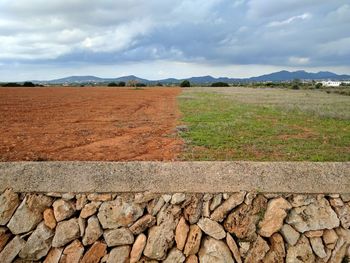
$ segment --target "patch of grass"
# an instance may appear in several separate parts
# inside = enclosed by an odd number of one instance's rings
[[[182,160],[242,160],[265,161],[350,161],[350,122],[346,112],[341,110],[339,116],[333,117],[335,113],[321,100],[321,104],[316,106],[325,110],[320,114],[316,113],[309,108],[305,99],[301,104],[291,106],[291,101],[300,101],[296,98],[285,98],[286,93],[282,92],[278,101],[278,94],[269,92],[267,97],[261,96],[261,91],[254,93],[256,89],[246,90],[246,97],[225,91],[207,89],[203,90],[195,88],[193,90],[183,93],[179,98],[180,109],[183,115],[182,121],[189,126],[189,131],[181,133],[186,142],[187,147],[182,155]],[[285,101],[288,105],[284,105],[281,101]],[[316,104],[316,99],[311,100]],[[300,91],[288,91],[292,93]]]

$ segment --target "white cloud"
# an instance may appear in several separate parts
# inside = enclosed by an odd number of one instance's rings
[[[292,56],[291,58],[290,56],[288,60],[290,64],[295,65],[306,65],[310,63],[310,58],[306,57],[296,57]]]
[[[266,26],[270,27],[274,27],[287,25],[299,20],[306,20],[311,18],[313,16],[309,13],[305,13],[297,16],[293,16],[287,19],[280,21],[273,21],[267,24],[269,25]]]

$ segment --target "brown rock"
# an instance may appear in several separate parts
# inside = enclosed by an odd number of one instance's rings
[[[92,193],[88,195],[87,198],[90,201],[99,201],[103,202],[112,200],[112,194],[105,193],[105,194]]]
[[[196,255],[191,255],[187,257],[185,261],[185,263],[198,263],[198,259]]]
[[[349,228],[350,228],[350,204],[347,204],[340,207],[336,207],[334,208],[336,212],[341,223],[341,226],[346,229]]]
[[[281,231],[280,231],[282,235],[289,245],[290,245],[294,246],[297,242],[300,236],[299,232],[297,232],[294,228],[287,224],[284,224],[281,229]]]
[[[176,193],[174,194],[173,195],[171,199],[171,204],[173,204],[173,205],[182,203],[184,200],[185,202],[186,196],[184,193]]]
[[[221,204],[222,200],[222,194],[220,193],[218,194],[216,194],[211,201],[210,207],[210,211],[213,211],[214,210]]]
[[[0,195],[0,225],[6,225],[11,218],[13,214],[18,206],[20,202],[18,195],[10,189],[6,189],[5,192]]]
[[[46,257],[43,263],[58,263],[61,257],[63,250],[63,248],[51,248]]]
[[[43,215],[44,219],[44,222],[45,224],[48,228],[53,229],[55,228],[57,224],[54,214],[53,209],[49,208],[48,208],[44,211]]]
[[[104,233],[103,235],[108,247],[124,245],[132,244],[134,241],[134,237],[132,233],[129,229],[125,228],[120,228],[118,229],[112,229],[104,231]]]
[[[258,262],[264,258],[266,254],[269,250],[270,249],[267,243],[264,239],[259,236],[258,236],[251,249],[250,249],[244,262],[247,263],[253,263]]]
[[[110,229],[117,228],[122,226],[126,227],[134,222],[143,215],[143,207],[128,200],[119,196],[114,201],[105,202],[100,206],[99,211],[97,215],[99,220],[101,224],[104,229]]]
[[[130,263],[135,263],[139,261],[142,255],[142,253],[144,249],[146,244],[147,238],[144,234],[141,233],[136,239],[132,247],[132,249],[130,255]]]
[[[0,252],[1,252],[11,237],[12,235],[9,230],[5,227],[0,227]]]
[[[76,239],[80,237],[80,231],[78,221],[75,217],[71,219],[66,221],[59,222],[56,228],[55,234],[52,242],[52,246],[55,247],[60,247],[65,245],[71,241]]]
[[[53,206],[54,214],[55,217],[57,222],[59,222],[69,218],[74,214],[75,210],[75,206],[73,202],[71,201],[67,201],[63,199],[59,199],[54,202],[52,206]]]
[[[87,196],[84,194],[77,194],[76,197],[76,204],[75,206],[77,211],[78,209],[78,211],[82,210],[82,208],[86,205],[87,201]]]
[[[214,211],[211,215],[210,219],[221,222],[232,209],[239,205],[244,201],[245,195],[247,193],[243,192],[238,192],[240,193],[235,193],[230,196],[227,200],[214,210]]]
[[[289,246],[287,251],[286,262],[287,263],[297,263],[295,262],[311,263],[315,262],[315,257],[314,255],[308,239],[304,236],[302,235],[295,246]]]
[[[150,201],[158,197],[159,195],[159,194],[152,192],[145,192],[141,193],[136,193],[135,196],[134,202],[139,204],[141,203],[145,203]]]
[[[101,258],[106,254],[106,250],[107,248],[106,244],[103,243],[99,241],[97,242],[95,242],[91,247],[85,254],[82,259],[80,263],[99,263]]]
[[[263,260],[264,263],[268,263],[283,262],[286,255],[285,250],[284,242],[282,236],[278,233],[274,233],[269,239],[271,244],[270,249]]]
[[[126,245],[124,246],[120,246],[113,248],[108,256],[107,263],[125,263],[129,262],[130,246],[126,246]]]
[[[284,199],[285,198],[280,197],[280,198],[273,199],[268,202],[267,209],[265,213],[264,218],[259,224],[260,229],[259,232],[260,235],[265,237],[269,237],[274,233],[278,231],[282,228],[283,222],[287,215],[286,209],[287,210],[292,208],[292,207],[289,202]]]
[[[249,250],[251,246],[251,243],[250,242],[242,241],[237,242],[239,243],[239,250],[241,257],[245,258],[246,257]]]
[[[202,207],[202,216],[205,217],[209,218],[210,216],[210,200],[208,201],[204,201]]]
[[[258,223],[262,218],[262,216],[266,209],[267,205],[267,200],[263,195],[259,195],[253,200],[252,205],[241,204],[236,210],[229,214],[224,223],[224,228],[229,232],[235,234],[238,238],[247,240],[252,241],[256,239],[256,227]]]
[[[85,233],[86,225],[86,219],[81,218],[80,216],[78,219],[78,223],[80,232],[80,236],[83,237]]]
[[[338,239],[338,237],[336,233],[333,229],[327,230],[329,229],[325,229],[323,235],[323,240],[327,248],[331,249],[335,249],[334,248]]]
[[[164,263],[183,263],[185,261],[185,257],[181,251],[174,247],[174,248],[171,249],[166,258],[163,262]]]
[[[84,219],[89,217],[95,214],[100,206],[102,202],[94,201],[85,205],[82,209],[80,215],[80,217],[84,218]]]
[[[166,203],[164,199],[161,196],[154,199],[147,204],[147,210],[150,215],[155,216],[157,215],[160,210],[164,205]]]
[[[44,195],[31,194],[25,197],[24,199],[13,215],[9,222],[7,226],[13,234],[20,234],[28,232],[32,230],[41,222],[43,218],[43,214],[44,210],[52,204],[52,199]]]
[[[196,254],[199,250],[201,241],[202,233],[201,229],[196,225],[191,225],[190,228],[188,235],[187,241],[184,250],[184,254],[187,256]]]
[[[178,249],[182,251],[185,245],[187,237],[187,235],[189,231],[189,226],[188,226],[184,217],[181,217],[175,231],[175,239],[177,246]]]
[[[333,251],[332,252],[331,258],[330,258],[329,262],[334,263],[342,263],[347,251],[346,252],[348,245],[342,236],[337,241],[336,245]]]
[[[82,242],[84,246],[90,245],[97,241],[102,235],[103,233],[103,231],[96,216],[93,216],[89,218],[88,221],[84,236],[83,237]]]
[[[311,237],[313,238],[309,238],[310,243],[313,250],[316,255],[320,258],[324,258],[328,255],[327,254],[321,238],[319,237]]]
[[[344,206],[344,204],[341,198],[337,197],[339,198],[331,198],[329,201],[331,206],[334,207],[339,207]]]
[[[147,214],[139,219],[129,228],[131,232],[135,235],[137,235],[143,232],[147,229],[154,225],[156,223],[156,219],[154,216]]]
[[[322,237],[323,233],[323,230],[314,230],[312,231],[308,231],[304,233],[305,236],[309,238],[318,237]]]
[[[63,253],[59,262],[60,263],[76,263],[80,262],[84,252],[84,248],[80,241],[79,240],[75,240],[64,249]]]
[[[242,261],[240,253],[237,245],[235,241],[229,233],[227,233],[226,238],[226,242],[233,255],[236,262],[238,263],[242,263]]]
[[[204,240],[203,244],[198,254],[200,263],[205,263],[222,262],[227,263],[234,263],[231,253],[225,242],[210,237],[206,237]]]
[[[19,236],[15,236],[5,247],[0,253],[0,262],[3,263],[11,263],[13,260],[17,255],[25,244],[25,241],[21,238]]]
[[[208,218],[203,218],[199,220],[197,224],[201,229],[204,232],[208,235],[214,238],[219,240],[222,239],[226,237],[226,233],[221,225],[215,221],[212,220]]]
[[[190,224],[194,224],[197,223],[201,215],[202,209],[202,203],[203,205],[202,199],[202,195],[198,194],[190,196],[192,197],[189,203],[184,209],[183,213],[185,218]]]

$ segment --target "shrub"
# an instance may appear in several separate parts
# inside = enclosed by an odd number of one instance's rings
[[[127,84],[123,81],[119,81],[121,82],[118,82],[117,86],[121,87],[125,87],[126,85]]]
[[[147,85],[143,83],[136,83],[136,87],[146,87]]]
[[[112,87],[117,87],[118,85],[114,82],[112,82],[107,84],[109,85],[107,86]]]
[[[17,83],[13,82],[9,82],[11,83],[6,83],[1,86],[5,87],[21,87],[21,85]]]
[[[318,89],[322,88],[322,83],[317,83],[315,86],[316,89]]]
[[[29,81],[23,83],[24,88],[25,87],[35,87],[35,84],[31,82],[27,82]]]
[[[185,80],[180,83],[180,87],[190,87],[191,85],[189,81],[187,80]]]
[[[229,84],[225,82],[215,82],[211,84],[211,87],[229,87]]]

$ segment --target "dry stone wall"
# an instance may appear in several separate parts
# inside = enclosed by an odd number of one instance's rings
[[[112,263],[121,262],[223,262],[228,263],[239,262],[293,262],[348,262],[350,255],[350,195],[328,194],[311,195],[289,194],[265,194],[250,192],[203,194],[178,193],[158,194],[147,192],[133,194],[95,193],[83,194],[63,193],[16,193],[9,189],[0,194],[0,262],[42,262],[49,263],[102,262]]]

